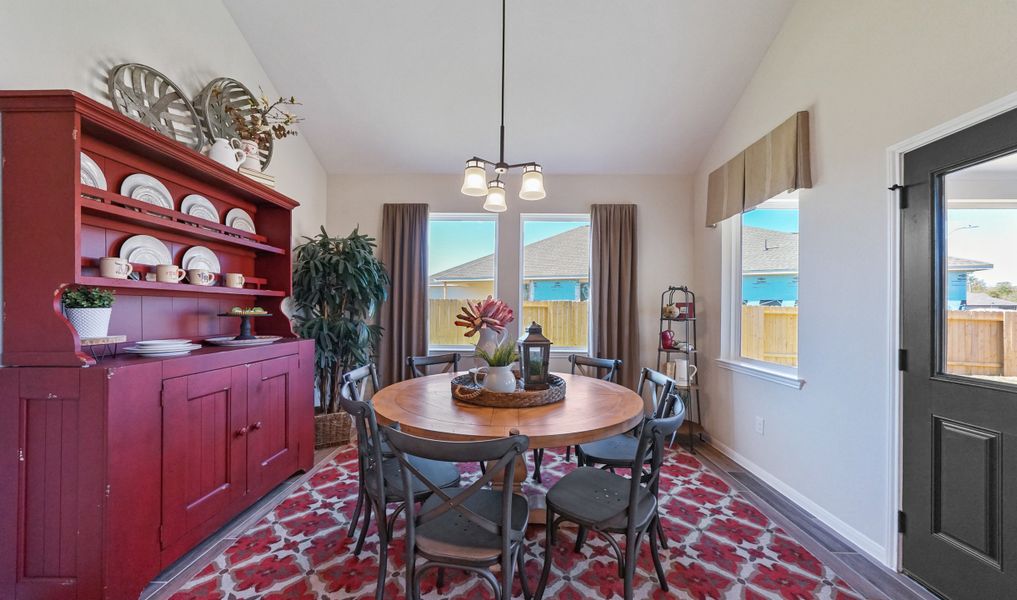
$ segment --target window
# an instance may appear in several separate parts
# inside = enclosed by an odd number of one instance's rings
[[[464,300],[478,300],[496,294],[497,264],[497,215],[485,214],[466,214],[432,213],[429,220],[428,255],[429,299],[429,348],[435,348],[470,346],[470,341],[463,336],[463,330],[453,324]]]
[[[586,352],[589,345],[590,277],[590,228],[588,215],[521,215],[521,290],[522,318],[520,324],[521,331],[534,321],[542,326],[544,335],[553,342],[555,351]]]

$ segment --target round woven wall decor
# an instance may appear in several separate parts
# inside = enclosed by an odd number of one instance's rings
[[[226,112],[226,107],[232,107],[247,119],[254,112],[257,100],[249,89],[240,82],[232,78],[222,77],[210,81],[194,99],[194,104],[204,131],[209,139],[238,137],[234,121]],[[259,147],[262,171],[268,166],[271,160],[275,142],[270,138],[267,147]]]
[[[111,68],[108,78],[108,94],[115,110],[148,127],[197,151],[204,145],[204,138],[195,109],[177,85],[164,75],[151,67],[136,63],[125,63]]]

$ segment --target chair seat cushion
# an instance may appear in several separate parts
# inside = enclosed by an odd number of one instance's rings
[[[459,562],[486,563],[496,562],[501,557],[502,545],[500,537],[482,528],[455,509],[451,509],[443,514],[417,527],[415,535],[417,549],[432,560],[446,560]],[[464,502],[463,506],[500,526],[502,518],[502,491],[482,489],[477,491]],[[526,498],[518,494],[513,494],[512,499],[511,527],[521,538],[528,522],[529,508]],[[419,514],[424,514],[429,510],[442,504],[444,500],[433,494],[424,504]],[[457,489],[447,492],[454,497],[465,490]]]
[[[431,460],[409,455],[408,460],[428,479],[434,484],[440,487],[455,487],[459,486],[460,472],[454,463]],[[386,502],[404,500],[402,473],[402,468],[397,458],[383,459],[382,471],[385,484]],[[429,489],[417,476],[412,476],[411,483],[414,496],[418,500],[430,493]],[[375,492],[374,468],[369,468],[365,478],[365,482],[370,491]]]
[[[587,461],[591,463],[607,465],[613,467],[625,467],[631,465],[638,449],[639,438],[626,434],[620,434],[604,439],[579,445],[579,450]]]
[[[557,514],[584,525],[594,526],[598,529],[609,531],[625,530],[627,523],[626,508],[629,502],[630,479],[596,467],[582,467],[569,473],[551,487],[546,496],[548,508],[553,510]],[[639,489],[639,500],[636,512],[636,528],[642,528],[651,520],[656,513],[657,504],[656,497],[642,485]]]

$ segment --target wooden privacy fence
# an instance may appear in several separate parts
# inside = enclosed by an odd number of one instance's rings
[[[519,331],[523,331],[534,320],[542,326],[544,335],[558,347],[586,347],[589,327],[588,301],[528,301],[524,302],[522,318],[517,315],[519,323]],[[430,345],[458,345],[474,343],[476,338],[467,339],[463,337],[463,329],[454,325],[456,316],[466,301],[457,299],[429,299],[429,341]]]
[[[743,305],[741,327],[741,354],[744,357],[783,365],[798,366],[798,337],[797,333],[798,317],[798,307],[755,306]]]
[[[947,373],[963,375],[1017,376],[1017,311],[958,311],[947,312],[946,346]],[[779,364],[796,366],[798,361],[797,324],[798,307],[742,306],[742,356]]]

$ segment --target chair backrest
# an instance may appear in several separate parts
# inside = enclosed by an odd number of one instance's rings
[[[390,448],[399,461],[401,466],[407,513],[407,559],[411,560],[416,526],[426,523],[452,510],[488,532],[501,537],[504,556],[508,556],[510,545],[522,538],[524,532],[512,530],[512,498],[516,458],[528,449],[529,437],[516,434],[503,438],[472,442],[453,442],[420,438],[386,426],[382,430],[388,441]],[[454,496],[429,479],[409,460],[410,456],[448,462],[496,461],[475,481],[465,488],[457,488]],[[502,474],[502,521],[497,523],[469,509],[463,504],[499,475]],[[433,495],[441,499],[441,503],[418,514],[412,498],[411,476],[419,479]]]
[[[373,406],[368,402],[360,399],[355,383],[351,381],[344,381],[340,391],[339,401],[341,408],[350,414],[357,431],[358,460],[360,463],[361,473],[366,473],[373,467],[374,484],[384,497],[384,479],[381,467],[383,458],[380,442],[380,434]],[[361,482],[362,486],[367,482]]]
[[[408,356],[405,364],[409,367],[411,378],[422,377],[428,375],[427,367],[437,365],[444,365],[444,367],[440,372],[442,373],[459,371],[459,363],[462,357],[461,353],[448,353],[432,356]]]
[[[640,464],[649,453],[650,459],[648,463],[649,471],[643,471],[641,476],[635,476],[638,471],[634,471],[630,483],[629,504],[627,508],[629,516],[629,528],[634,529],[636,510],[641,496],[648,492],[656,496],[659,486],[659,476],[664,454],[665,444],[684,422],[686,407],[677,394],[670,394],[661,404],[665,405],[664,414],[674,411],[671,416],[647,419],[642,427],[633,464]]]
[[[571,364],[571,373],[576,375],[577,367],[581,375],[596,377],[606,381],[616,382],[618,370],[622,363],[621,359],[597,358],[576,354],[572,354],[568,357]]]
[[[677,382],[658,371],[644,367],[641,371],[640,379],[638,384],[637,393],[642,396],[648,383],[653,409],[653,418],[660,418],[667,414],[670,409],[667,401],[670,397]]]
[[[367,396],[367,384],[370,383],[372,387],[371,390],[372,394],[376,392],[380,389],[380,382],[376,367],[374,363],[369,363],[347,372],[343,376],[343,383],[350,382],[353,386],[353,400],[364,400]]]

